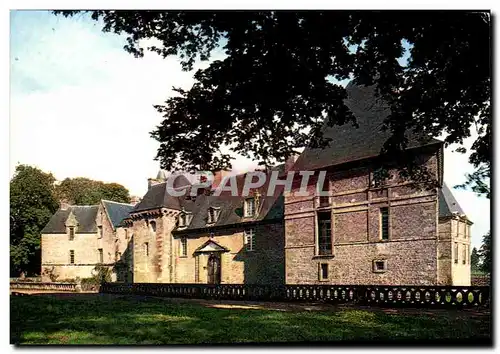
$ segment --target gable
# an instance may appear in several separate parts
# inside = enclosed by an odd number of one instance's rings
[[[225,252],[230,251],[225,247],[220,245],[216,242],[212,240],[209,240],[197,249],[194,251],[199,253],[206,252]]]
[[[98,206],[69,206],[67,210],[58,209],[41,232],[42,234],[61,233],[66,233],[66,222],[71,213],[73,214],[78,226],[76,232],[77,233],[93,233],[97,232],[96,218],[98,209]]]

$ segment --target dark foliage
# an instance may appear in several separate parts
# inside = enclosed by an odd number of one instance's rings
[[[57,210],[58,205],[53,193],[55,179],[51,173],[46,173],[35,167],[24,165],[18,165],[14,175],[10,183],[10,266],[11,275],[16,276],[23,272],[29,275],[39,274],[41,266],[40,261],[40,232],[49,220],[53,213]]]
[[[96,181],[86,178],[79,177],[75,178],[66,178],[57,186],[55,191],[59,200],[65,200],[71,204],[78,205],[94,205],[99,203],[102,199],[126,203],[130,203],[130,198],[129,191],[122,185],[115,183],[105,183],[100,181]]]
[[[491,234],[489,230],[483,237],[482,244],[479,253],[480,256],[482,261],[480,265],[480,270],[487,273],[491,273],[492,266],[491,245]]]
[[[127,44],[123,48],[137,57],[143,56],[145,48],[162,56],[179,55],[184,70],[192,70],[196,60],[208,60],[217,48],[226,55],[194,73],[195,82],[189,90],[176,88],[177,96],[167,99],[165,104],[154,106],[165,119],[151,134],[160,144],[157,157],[165,169],[215,169],[231,167],[231,151],[267,164],[284,160],[290,153],[308,145],[321,147],[329,142],[320,134],[324,122],[330,125],[354,122],[355,118],[345,105],[346,91],[337,81],[351,79],[358,84],[377,84],[377,93],[388,102],[392,111],[383,128],[393,132],[382,152],[396,156],[406,145],[406,133],[412,130],[432,137],[447,132],[446,144],[461,143],[470,135],[470,127],[476,127],[478,136],[471,149],[470,162],[480,173],[467,176],[467,185],[479,193],[488,193],[481,184],[483,179],[489,177],[491,156],[490,102],[491,88],[490,14],[485,12],[307,11],[221,11],[215,12],[175,11],[90,11],[93,19],[102,21],[104,31],[127,34]],[[156,39],[161,44],[142,47],[142,39]],[[73,15],[79,11],[55,11],[66,16]],[[229,146],[229,153],[222,151],[221,146]],[[410,58],[406,61],[402,60],[407,50]],[[416,169],[409,169],[410,174],[417,173]]]
[[[471,268],[472,271],[476,271],[479,270],[479,263],[480,257],[478,251],[476,247],[475,246],[472,250],[470,258],[470,262]]]

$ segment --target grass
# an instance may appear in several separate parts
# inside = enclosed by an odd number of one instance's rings
[[[455,310],[414,311],[357,309],[351,308],[336,308],[326,311],[280,311],[268,309],[216,308],[192,302],[178,302],[155,298],[137,297],[123,297],[108,295],[88,294],[67,296],[10,296],[11,330],[11,343],[20,344],[203,344],[300,342],[399,341],[444,340],[456,344],[462,341],[470,343],[470,338],[490,344],[490,316],[467,313]]]

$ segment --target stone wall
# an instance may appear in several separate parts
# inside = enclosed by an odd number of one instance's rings
[[[274,223],[249,226],[241,226],[237,228],[220,229],[213,232],[212,239],[209,232],[174,235],[173,248],[175,277],[173,282],[180,283],[208,283],[207,269],[208,254],[194,252],[210,239],[229,251],[221,253],[221,283],[238,284],[284,284],[284,254],[283,250],[284,236],[282,222]],[[254,228],[255,247],[253,251],[247,251],[244,242],[244,230]],[[187,256],[180,256],[181,244],[181,237],[187,237]]]
[[[194,252],[210,239],[229,251],[221,253],[221,282],[236,284],[284,284],[284,233],[283,222],[259,224],[222,229],[213,230],[212,239],[209,232],[172,233],[178,212],[172,211],[155,217],[146,216],[134,218],[132,230],[133,234],[134,282],[185,283],[207,283],[208,279],[207,271],[208,253]],[[244,231],[251,228],[255,230],[255,248],[252,252],[245,249]],[[181,240],[185,236],[187,240],[187,256],[181,256]],[[151,219],[155,221],[157,226],[156,235],[149,227]],[[149,245],[149,257],[145,256],[144,245],[147,241]]]
[[[101,204],[96,217],[96,226],[102,226],[103,232],[103,236],[99,238],[99,232],[93,233],[79,233],[77,228],[73,240],[69,240],[69,233],[64,234],[60,233],[56,234],[42,234],[41,239],[42,277],[43,281],[51,281],[47,275],[42,275],[48,270],[52,270],[58,275],[58,279],[73,279],[77,277],[84,278],[92,276],[91,272],[99,262],[99,254],[98,249],[103,249],[103,264],[113,264],[115,261],[115,234]],[[74,264],[70,264],[70,250],[74,250]]]
[[[171,232],[175,226],[176,218],[178,211],[165,209],[156,211],[143,213],[135,217],[131,228],[133,235],[133,246],[134,282],[160,282],[167,283],[172,282],[174,277],[173,268],[173,260],[171,252],[172,248],[172,237]],[[153,231],[152,222],[156,222],[156,232]],[[146,255],[146,242],[148,251]]]
[[[285,197],[285,250],[286,284],[355,284],[432,285],[437,283],[438,266],[437,255],[437,233],[438,209],[436,189],[422,189],[401,179],[394,172],[392,178],[382,187],[375,188],[371,182],[373,178],[370,168],[362,166],[358,168],[340,171],[328,170],[328,175],[331,207],[321,208],[316,197],[299,197],[292,195],[299,189],[295,182],[292,194]],[[331,212],[333,248],[333,254],[329,256],[317,256],[316,234],[317,235],[316,212],[320,210]],[[389,240],[381,240],[381,221],[380,210],[383,206],[389,208]],[[426,166],[437,174],[437,154],[430,154],[424,159]],[[328,264],[328,279],[320,279],[319,273],[321,263]],[[374,261],[385,261],[386,270],[378,272],[374,271]],[[307,190],[315,190],[313,177]]]
[[[452,253],[453,257],[452,270],[452,279],[453,285],[470,285],[471,280],[470,257],[470,226],[463,218],[457,217],[451,221],[452,225]],[[458,255],[454,248],[458,245]]]

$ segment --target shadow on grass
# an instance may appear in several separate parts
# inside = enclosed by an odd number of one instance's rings
[[[347,308],[330,311],[280,311],[265,309],[217,308],[193,302],[175,302],[157,298],[134,296],[116,296],[104,294],[68,294],[68,296],[35,295],[31,296],[11,296],[11,343],[20,344],[191,344],[266,343],[323,342],[377,342],[437,340],[447,344],[470,343],[470,338],[485,344],[491,344],[490,316],[463,318],[457,321],[456,317],[442,313],[438,315],[403,313],[392,314],[381,311]]]

